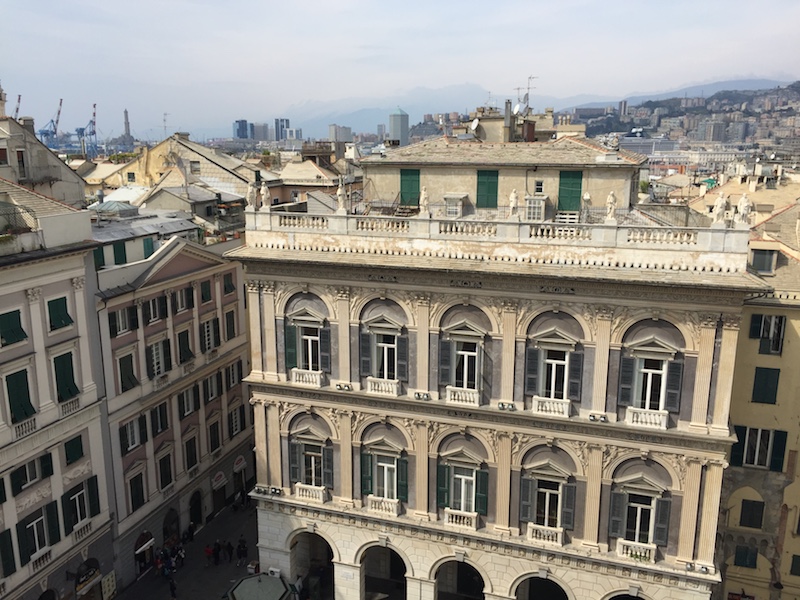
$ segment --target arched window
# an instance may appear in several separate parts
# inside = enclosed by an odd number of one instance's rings
[[[379,315],[362,323],[360,335],[360,375],[367,378],[367,392],[395,396],[400,394],[400,382],[407,382],[409,359],[408,338],[404,333],[402,324],[385,315]]]
[[[286,367],[291,375],[291,381],[295,383],[320,387],[322,383],[322,373],[331,373],[331,333],[324,317],[315,311],[304,307],[286,315],[284,322],[284,335]]]

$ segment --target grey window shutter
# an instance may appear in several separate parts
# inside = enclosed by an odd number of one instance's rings
[[[754,314],[751,316],[751,320],[749,332],[749,339],[757,339],[761,337],[761,332],[763,320],[763,315],[758,314]]]
[[[525,358],[525,395],[539,395],[538,386],[539,351],[539,350],[532,346],[526,347]]]
[[[0,532],[0,558],[2,563],[3,577],[8,577],[16,571],[16,560],[14,554],[12,535],[12,531],[9,529]]]
[[[535,513],[534,510],[536,484],[536,480],[528,477],[522,476],[520,482],[520,521],[524,523],[533,522]]]
[[[372,467],[372,455],[363,451],[361,454],[361,491],[362,495],[373,494]]]
[[[122,456],[126,455],[128,451],[128,443],[127,428],[123,426],[119,428],[120,444],[121,452]]]
[[[203,399],[204,403],[210,402],[211,396],[211,391],[210,378],[206,378],[202,380],[203,390]]]
[[[243,431],[246,427],[246,418],[245,407],[243,403],[238,409],[239,413],[239,417],[240,425]]]
[[[7,499],[5,487],[5,480],[1,478],[0,479],[0,504],[1,504],[5,503]]]
[[[297,367],[297,330],[296,326],[290,324],[289,320],[284,320],[284,338],[285,358],[287,371]]]
[[[620,492],[612,492],[611,497],[611,503],[609,521],[609,537],[616,538],[623,537],[624,533],[625,518],[625,514],[627,502],[627,494]]]
[[[186,395],[182,394],[178,396],[179,408],[180,420],[183,420],[186,416],[186,407],[185,396]]]
[[[737,441],[733,446],[731,450],[731,459],[730,464],[733,466],[742,466],[744,454],[744,447],[747,428],[744,426],[739,426],[735,425],[734,429],[737,436]]]
[[[134,330],[138,329],[139,325],[138,316],[138,311],[136,306],[132,306],[128,308],[128,314],[129,326],[130,330]]]
[[[155,373],[153,365],[153,355],[152,346],[148,345],[145,349],[145,355],[146,368],[147,374],[149,379],[154,379]]]
[[[53,475],[53,463],[52,456],[49,452],[40,457],[40,466],[42,478],[49,477]]]
[[[71,498],[72,490],[62,495],[61,500],[64,525],[64,534],[68,535],[73,531],[76,517],[72,508]]]
[[[583,368],[583,352],[571,352],[569,355],[568,392],[568,399],[574,401],[580,401],[581,397],[582,372]]]
[[[618,400],[618,405],[623,406],[632,406],[633,387],[635,371],[635,366],[636,360],[631,357],[622,357],[620,363],[619,387]]]
[[[397,491],[398,499],[403,502],[408,502],[408,460],[405,458],[399,458],[397,462]]]
[[[334,485],[334,467],[333,448],[330,446],[323,446],[322,451],[322,470],[323,486],[329,489],[333,489]]]
[[[359,355],[360,375],[363,377],[367,377],[372,376],[371,364],[372,362],[372,334],[368,332],[361,332],[359,336]]]
[[[223,380],[222,371],[218,371],[215,375],[217,381],[216,382],[216,388],[218,392],[218,396],[220,396],[223,389]]]
[[[680,402],[682,378],[683,366],[683,362],[678,360],[668,361],[667,370],[666,392],[665,401],[665,409],[670,412],[677,413],[680,408]]]
[[[302,482],[301,477],[301,468],[300,466],[302,454],[302,444],[295,442],[289,442],[289,467],[290,483],[295,483]]]
[[[110,337],[113,338],[117,337],[118,331],[116,313],[112,312],[108,314],[108,318],[110,334]]]
[[[95,475],[87,480],[87,487],[89,510],[91,516],[95,516],[101,512],[98,484],[98,477]]]
[[[163,355],[164,365],[165,371],[170,371],[172,368],[171,352],[171,348],[169,339],[165,339],[163,342]]]
[[[212,321],[213,337],[213,345],[215,348],[220,346],[221,342],[220,331],[220,324],[218,318],[214,318]]]
[[[671,500],[663,498],[656,498],[656,504],[653,543],[658,546],[666,546],[668,542],[669,522],[670,518]]]
[[[158,305],[159,315],[158,315],[160,319],[167,319],[167,300],[166,296],[162,296],[158,298]]]
[[[139,417],[139,427],[140,441],[143,445],[147,440],[147,434],[146,417],[144,414]]]
[[[30,557],[32,553],[29,543],[27,528],[27,521],[24,520],[16,524],[18,548],[21,567],[27,565],[30,561]]]
[[[770,462],[770,471],[779,472],[783,472],[785,450],[787,441],[787,432],[785,431],[775,430],[773,434],[772,452]]]
[[[481,367],[481,401],[484,405],[488,405],[490,403],[492,395],[492,385],[493,363],[489,350],[490,344],[481,348],[479,352],[479,356],[482,362]]]
[[[329,326],[319,328],[320,358],[320,371],[327,373],[331,373],[331,332]]]
[[[565,530],[570,530],[574,529],[575,506],[576,498],[576,484],[567,483],[562,485],[562,496],[561,527]]]
[[[440,339],[439,344],[439,381],[440,385],[451,385],[451,344],[448,340]]]
[[[61,533],[58,509],[58,504],[56,501],[52,501],[45,506],[46,519],[48,532],[48,544],[51,546],[60,541],[61,537]]]
[[[173,292],[171,295],[171,307],[172,313],[173,315],[177,313],[177,292]]]
[[[194,308],[194,290],[192,286],[191,285],[186,288],[186,292],[187,306],[189,309]]]
[[[396,337],[397,349],[397,377],[399,381],[408,382],[409,376],[409,371],[408,366],[409,360],[408,337],[404,335],[399,335]]]
[[[441,508],[448,507],[449,505],[450,477],[450,466],[443,464],[439,464],[437,467],[437,506]]]

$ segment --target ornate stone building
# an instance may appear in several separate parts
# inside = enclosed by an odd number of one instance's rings
[[[335,598],[629,599],[708,598],[718,578],[714,555],[722,474],[733,438],[728,422],[734,360],[743,299],[766,286],[747,273],[747,228],[659,226],[644,208],[630,209],[630,193],[642,162],[595,147],[596,159],[586,155],[592,144],[563,140],[550,144],[477,147],[439,152],[422,143],[363,161],[365,190],[381,190],[380,198],[395,198],[413,170],[420,214],[408,217],[351,214],[345,207],[332,214],[297,214],[266,208],[248,212],[246,245],[230,254],[245,264],[252,348],[249,382],[254,413],[260,563]],[[543,212],[518,215],[511,188],[524,189],[540,163],[541,190],[550,190]],[[566,216],[559,194],[575,196],[575,184],[601,198],[614,191],[619,198],[600,220],[585,203]],[[455,215],[446,209],[453,190],[462,209]]]

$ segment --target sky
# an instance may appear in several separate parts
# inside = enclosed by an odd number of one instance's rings
[[[689,85],[730,79],[765,78],[788,81],[800,80],[800,0],[547,0],[444,1],[320,0],[138,0],[126,4],[104,0],[13,0],[4,4],[1,42],[0,83],[8,95],[7,113],[12,114],[21,94],[20,115],[34,116],[37,130],[55,116],[60,98],[64,102],[59,130],[70,131],[88,124],[96,102],[98,138],[103,139],[123,134],[123,110],[128,108],[133,136],[158,141],[167,132],[195,130],[230,135],[232,121],[268,122],[297,110],[302,104],[356,99],[360,103],[403,94],[417,87],[433,88],[470,83],[483,87],[496,102],[520,97],[517,88],[532,86],[531,93],[559,97],[588,94],[617,97],[676,89]],[[431,108],[430,112],[467,109],[462,105]],[[302,127],[296,116],[291,125]]]

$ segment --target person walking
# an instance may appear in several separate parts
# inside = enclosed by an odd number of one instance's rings
[[[213,552],[212,547],[208,544],[207,544],[204,549],[204,553],[206,557],[206,567],[207,567],[211,566],[212,556]]]
[[[229,565],[232,559],[234,548],[231,542],[227,541],[225,549],[228,556],[228,561]]]
[[[176,600],[177,596],[176,595],[177,588],[176,583],[174,580],[174,578],[170,577],[169,582],[171,598],[171,600]]]
[[[227,540],[223,540],[220,547],[221,549],[221,561],[224,563],[228,557],[227,547],[228,543]]]
[[[241,540],[240,540],[239,544],[238,544],[236,549],[237,557],[237,562],[236,566],[239,567],[243,566],[242,565],[243,559],[243,546]]]
[[[218,566],[220,561],[221,545],[219,540],[217,539],[214,544],[212,552],[213,555],[214,565]]]

